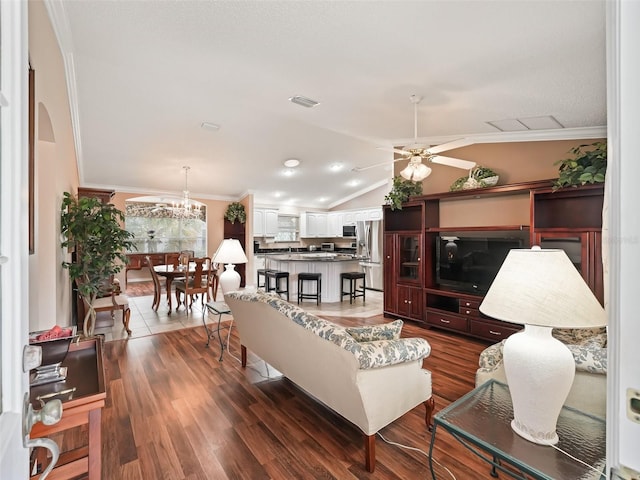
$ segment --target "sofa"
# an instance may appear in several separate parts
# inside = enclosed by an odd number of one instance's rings
[[[605,328],[596,328],[592,329],[554,329],[552,333],[555,338],[566,344],[573,355],[576,366],[576,371],[573,384],[565,404],[569,406],[604,419],[606,412],[607,335]],[[479,367],[476,372],[476,387],[493,378],[507,384],[502,356],[502,351],[505,340],[499,343],[489,346],[479,356]]]
[[[365,463],[366,471],[373,472],[375,468],[375,436],[378,431],[421,403],[426,405],[426,423],[429,428],[434,405],[431,383],[431,373],[422,367],[423,359],[430,354],[430,345],[426,340],[419,338],[400,338],[402,321],[398,320],[387,324],[359,327],[344,327],[313,315],[273,294],[238,291],[224,294],[238,331],[241,345],[241,363],[244,368],[247,364],[247,349],[261,358],[306,392],[359,428],[364,433]]]

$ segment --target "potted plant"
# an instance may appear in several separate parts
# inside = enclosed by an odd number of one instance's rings
[[[395,176],[393,182],[391,191],[385,196],[385,200],[392,210],[402,209],[402,204],[408,200],[410,196],[422,195],[422,182],[414,182],[410,180],[406,180],[399,176]]]
[[[607,143],[603,141],[590,144],[584,144],[573,148],[568,152],[572,154],[572,157],[555,162],[554,165],[559,165],[559,177],[554,183],[553,189],[555,190],[570,186],[574,187],[587,184],[600,183],[604,182],[605,178],[607,163]]]
[[[468,175],[458,178],[450,187],[450,191],[456,191],[473,189],[478,188],[483,188],[496,185],[498,181],[499,177],[496,172],[489,168],[478,165],[470,170]]]
[[[233,224],[237,221],[236,220],[243,224],[246,222],[246,213],[244,205],[238,202],[234,202],[229,204],[226,211],[223,217]]]
[[[78,198],[65,191],[61,209],[61,226],[62,240],[61,245],[73,253],[71,261],[63,261],[62,267],[68,269],[70,278],[75,284],[79,294],[89,307],[83,322],[83,333],[86,338],[94,335],[96,313],[93,307],[94,302],[97,297],[108,292],[109,285],[104,282],[120,271],[127,263],[126,251],[135,248],[132,233],[127,231],[121,226],[124,221],[124,214],[113,205],[92,197]]]

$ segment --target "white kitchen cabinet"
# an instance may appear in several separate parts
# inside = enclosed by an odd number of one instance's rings
[[[275,237],[278,232],[278,210],[274,209],[269,209],[255,208],[253,212],[253,233],[254,237]]]
[[[265,228],[264,219],[264,210],[260,209],[254,208],[253,213],[253,233],[254,237],[260,237],[264,236],[264,226]]]
[[[327,236],[332,237],[342,237],[343,215],[341,212],[328,212],[328,225]]]
[[[309,238],[328,237],[328,214],[324,212],[303,212],[300,217],[300,234],[301,238]]]
[[[265,209],[264,214],[264,236],[269,237],[275,237],[278,233],[279,229],[278,220],[278,210]]]
[[[343,225],[355,225],[356,219],[356,212],[354,211],[346,211],[344,212],[343,213]]]

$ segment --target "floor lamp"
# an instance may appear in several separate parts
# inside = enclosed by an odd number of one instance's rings
[[[532,442],[545,445],[552,445],[558,442],[556,427],[558,417],[572,385],[575,372],[575,362],[572,354],[564,344],[552,336],[552,328],[592,328],[606,325],[605,311],[563,250],[543,250],[538,246],[531,249],[515,249],[510,251],[480,306],[480,311],[487,316],[500,320],[524,325],[524,330],[512,335],[505,341],[503,352],[504,368],[512,399],[514,416],[511,426],[516,433]]]
[[[224,239],[218,248],[213,258],[212,262],[225,264],[225,269],[219,277],[219,283],[222,290],[223,294],[233,291],[238,290],[240,286],[241,280],[240,274],[235,269],[235,265],[247,263],[248,260],[240,243],[237,239]]]

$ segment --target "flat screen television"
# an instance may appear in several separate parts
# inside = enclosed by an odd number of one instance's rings
[[[439,286],[465,292],[483,294],[487,292],[509,251],[515,248],[523,248],[524,240],[514,237],[473,237],[449,236],[444,235],[437,238],[436,247],[436,282]]]

